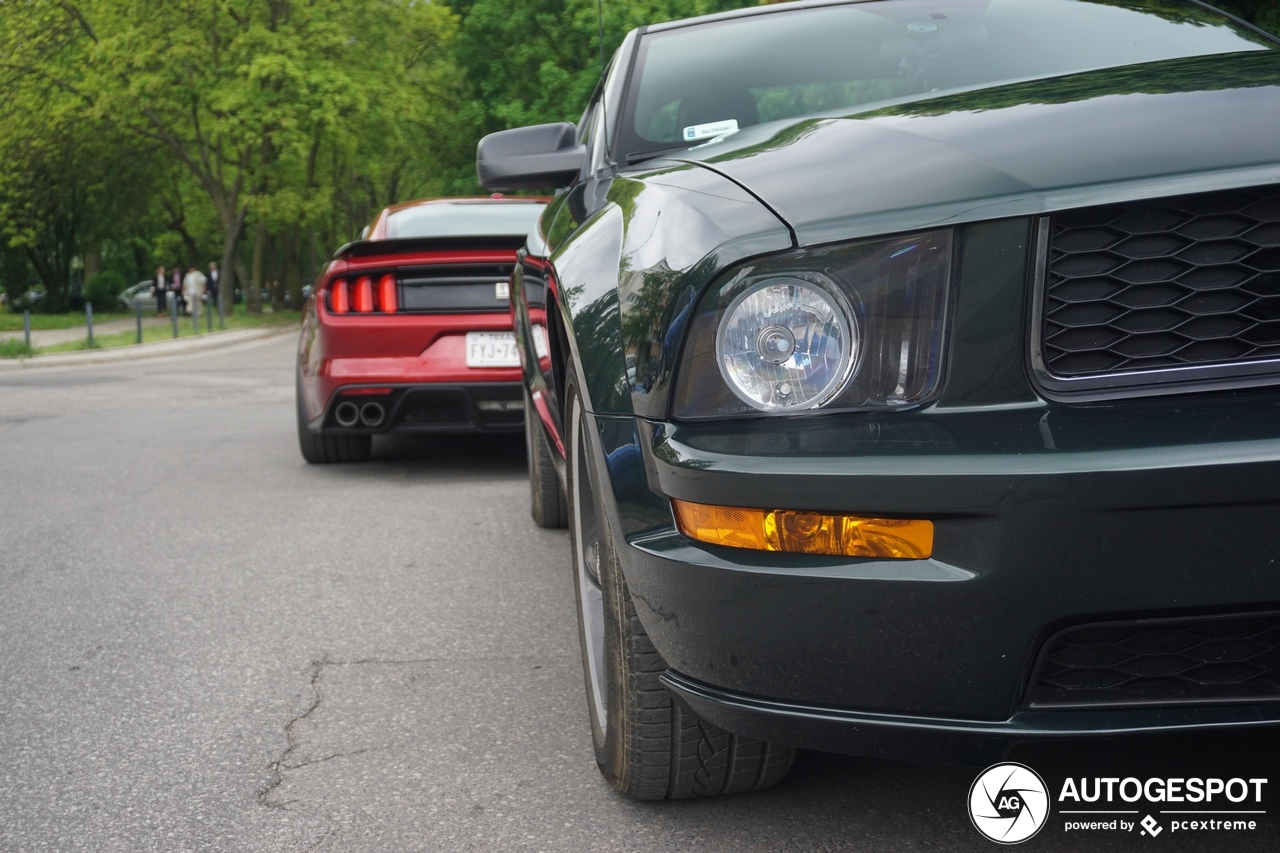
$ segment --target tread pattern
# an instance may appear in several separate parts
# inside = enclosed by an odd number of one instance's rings
[[[560,484],[546,437],[539,425],[537,413],[526,390],[524,395],[525,433],[531,495],[531,514],[537,526],[553,529],[568,527],[568,512],[567,497]]]
[[[776,784],[788,773],[797,752],[794,748],[742,737],[707,723],[658,680],[668,667],[645,632],[620,567],[609,522],[601,506],[597,505],[600,527],[601,578],[605,612],[605,647],[610,685],[609,732],[605,749],[596,753],[605,777],[624,795],[641,800],[682,799],[760,790]]]
[[[734,734],[703,721],[687,704],[670,692],[658,679],[667,667],[643,629],[610,543],[609,566],[602,565],[602,575],[608,573],[612,591],[621,596],[625,611],[620,668],[631,689],[623,694],[625,721],[624,757],[629,758],[629,772],[622,773],[620,792],[639,800],[680,799],[740,793],[763,789],[778,783],[788,773],[796,755],[796,749]],[[629,709],[625,700],[633,699]]]

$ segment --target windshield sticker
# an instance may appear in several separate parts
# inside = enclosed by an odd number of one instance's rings
[[[722,136],[737,132],[739,128],[737,120],[733,119],[685,127],[683,131],[683,140],[688,141],[695,141]]]

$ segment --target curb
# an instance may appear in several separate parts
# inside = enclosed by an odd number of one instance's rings
[[[187,338],[107,349],[45,355],[22,358],[0,359],[0,372],[35,368],[71,366],[136,360],[217,349],[251,341],[263,339],[287,333],[297,333],[298,324],[289,323],[264,328],[226,331],[207,333],[197,338]]]

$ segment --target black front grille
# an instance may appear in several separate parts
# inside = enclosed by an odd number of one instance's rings
[[[1070,379],[1199,367],[1248,364],[1280,357],[1280,187],[1218,192],[1076,210],[1051,217],[1043,297],[1040,356],[1049,376]]]
[[[1042,649],[1034,669],[1025,705],[1028,709],[1073,708],[1242,703],[1280,700],[1280,613],[1099,623],[1067,629],[1050,638]]]

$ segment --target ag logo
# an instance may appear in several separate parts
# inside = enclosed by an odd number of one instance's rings
[[[988,768],[973,782],[969,797],[969,814],[976,829],[987,838],[1000,844],[1014,844],[1023,842],[1034,836],[1046,822],[1049,811],[1049,798],[1045,784],[1037,773],[1024,765],[1013,763],[1001,763]]]

